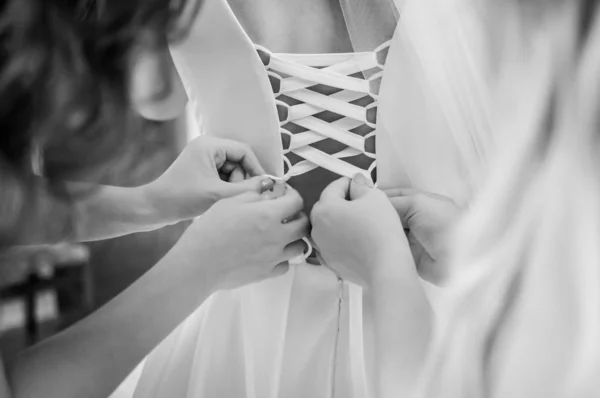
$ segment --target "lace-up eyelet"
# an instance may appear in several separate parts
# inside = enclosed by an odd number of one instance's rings
[[[283,153],[284,155],[289,153],[292,145],[293,138],[293,134],[288,130],[284,128],[280,128],[280,132],[282,143]]]
[[[389,53],[390,43],[390,41],[384,43],[378,47],[374,51],[377,64],[379,68],[383,69],[387,60],[387,57]]]
[[[369,157],[374,159],[375,158],[376,136],[376,132],[375,130],[371,132],[364,136],[364,154]]]
[[[377,102],[374,102],[365,107],[366,122],[365,124],[370,127],[375,129],[376,128],[377,120],[378,106]]]
[[[374,184],[375,188],[376,187],[378,186],[377,177],[377,162],[375,161],[373,161],[369,167],[368,170],[368,172],[371,178],[371,180]]]
[[[275,96],[276,97],[280,95],[281,93],[283,82],[281,77],[275,73],[270,71],[267,73],[271,87]]]
[[[284,102],[277,100],[276,99],[276,104],[280,125],[284,125],[289,122],[290,112],[290,106]]]
[[[379,99],[378,98],[380,91],[383,75],[383,72],[379,72],[370,76],[368,80],[370,93],[375,99]]]
[[[267,70],[270,66],[271,60],[271,52],[265,48],[259,45],[255,45],[255,48],[260,59],[263,64]]]

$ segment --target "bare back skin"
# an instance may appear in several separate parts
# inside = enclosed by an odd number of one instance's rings
[[[228,0],[229,4],[241,25],[254,43],[259,44],[274,52],[297,53],[328,53],[351,52],[352,48],[348,35],[341,8],[338,0]]]

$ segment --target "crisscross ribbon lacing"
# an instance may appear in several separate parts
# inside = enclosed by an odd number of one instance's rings
[[[390,42],[386,42],[375,50],[370,52],[323,54],[294,54],[272,53],[257,44],[256,49],[266,69],[275,96],[280,125],[280,130],[284,144],[283,153],[285,180],[321,167],[341,176],[353,177],[360,172],[371,181],[376,165],[374,150],[367,150],[367,142],[375,139],[376,129],[378,96],[385,62]],[[333,154],[329,154],[310,145],[326,139],[332,139],[345,145],[345,149]],[[360,154],[368,157],[373,160],[366,171],[343,160]],[[324,121],[317,115],[324,111],[332,112],[342,117],[334,122]],[[334,89],[334,93],[327,95],[311,89],[318,85],[323,85]],[[289,122],[301,127],[304,131],[293,134],[286,126]],[[283,94],[299,103],[291,106],[278,99]],[[365,135],[359,135],[353,130],[366,125],[372,130]],[[303,159],[293,165],[287,156],[291,152]],[[365,106],[355,104],[366,97],[372,98]]]
[[[258,54],[266,69],[274,93],[279,119],[283,148],[284,176],[277,179],[286,181],[291,178],[321,167],[341,176],[352,178],[359,173],[363,174],[368,180],[375,183],[376,158],[374,141],[376,134],[377,111],[379,90],[390,43],[389,41],[368,52],[324,54],[295,54],[273,53],[261,46],[255,45]],[[326,139],[331,139],[343,144],[347,147],[331,155],[310,145]],[[344,160],[361,154],[371,159],[369,167],[365,170]],[[317,115],[325,110],[336,114],[339,118],[332,122],[325,121]],[[307,249],[302,257],[294,260],[293,263],[305,261],[313,251],[309,239],[304,239]],[[319,85],[329,87],[332,93],[327,95],[313,89]],[[290,122],[302,128],[302,132],[292,133],[287,127]],[[293,165],[288,157],[291,152],[303,159]],[[278,99],[284,95],[298,104],[292,105]],[[357,134],[359,129],[364,132],[365,126],[369,131],[364,135]],[[371,139],[373,145],[366,145]],[[371,100],[365,101],[365,97]]]
[[[360,173],[370,181],[376,183],[375,172],[376,168],[375,143],[378,97],[385,63],[390,45],[389,40],[373,51],[367,52],[328,54],[292,54],[272,53],[257,44],[256,49],[266,69],[275,97],[283,149],[284,177],[275,179],[284,181],[321,167],[341,176],[352,178]],[[338,275],[338,309],[332,368],[330,397],[336,397],[335,385],[342,306],[344,291],[342,279]],[[334,140],[342,144],[345,148],[334,153],[327,153],[311,145],[327,139]],[[344,160],[359,155],[364,155],[370,160],[366,170]],[[307,248],[304,255],[290,261],[290,264],[302,264],[311,254],[313,249],[309,239],[304,238]],[[318,115],[326,111],[336,114],[331,122]],[[288,157],[291,153],[302,159],[294,164]],[[294,133],[287,128],[291,124],[301,127]],[[292,100],[284,103],[282,95]]]

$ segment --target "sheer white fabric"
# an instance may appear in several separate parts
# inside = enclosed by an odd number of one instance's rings
[[[257,50],[264,64],[275,95],[282,139],[285,143],[283,149],[284,179],[307,173],[317,168],[324,168],[338,175],[351,178],[358,173],[364,174],[368,180],[376,166],[374,150],[367,150],[368,141],[375,138],[378,97],[382,74],[390,42],[386,42],[374,51],[332,54],[273,54],[258,45]],[[343,150],[330,154],[324,152],[310,145],[326,139],[334,140],[346,146]],[[361,154],[373,160],[366,171],[343,160]],[[317,116],[324,111],[333,112],[339,119],[329,122]],[[287,128],[289,122],[306,130],[294,134]],[[287,156],[291,152],[305,160],[292,164]],[[336,91],[327,95],[318,90],[318,84]],[[281,95],[296,101],[296,105],[290,105],[278,99]],[[366,135],[360,135],[353,131],[359,127],[371,129]],[[367,79],[362,78],[363,71],[376,71]],[[359,105],[354,102],[365,99],[369,100],[366,105]]]
[[[364,350],[362,292],[357,286],[341,282],[327,268],[301,264],[293,266],[286,276],[234,290],[215,294],[150,354],[138,371],[139,379],[132,375],[115,393],[112,398],[151,397],[238,397],[242,398],[345,397],[363,398],[369,396]],[[391,12],[390,0],[371,1],[347,0],[342,3],[356,52],[371,53],[381,44],[391,40],[379,93],[376,127],[377,179],[380,187],[412,186],[450,196],[463,202],[471,189],[471,168],[480,169],[483,144],[478,144],[487,133],[487,100],[474,48],[465,38],[458,12],[449,0],[409,0],[403,10]],[[202,120],[202,131],[251,144],[269,174],[283,176],[281,125],[268,72],[249,39],[224,0],[212,0],[205,3],[188,39],[171,50],[185,84],[194,118]],[[327,130],[356,151],[361,146],[343,131],[334,132],[310,118],[308,127],[319,135]],[[399,27],[386,30],[390,16],[400,15]],[[299,56],[284,56],[283,60],[298,69]],[[328,166],[311,157],[309,165]],[[339,169],[341,175],[355,170]],[[303,97],[304,104],[312,99]],[[320,103],[328,109],[330,103]]]

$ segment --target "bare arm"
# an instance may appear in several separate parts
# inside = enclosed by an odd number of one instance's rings
[[[64,332],[23,353],[9,371],[12,391],[15,398],[106,398],[135,366],[214,291],[220,289],[232,289],[270,277],[280,275],[288,269],[282,264],[302,253],[305,245],[298,240],[307,235],[308,218],[302,214],[303,200],[294,189],[287,189],[283,196],[269,200],[257,192],[249,192],[219,201],[202,216],[195,220],[170,252],[146,274],[123,293],[96,312]],[[291,220],[285,224],[280,221],[286,218]]]
[[[10,221],[20,228],[19,237],[12,236],[13,245],[52,243],[65,240],[86,241],[105,239],[132,233],[151,230],[180,221],[194,218],[202,214],[219,200],[249,192],[260,192],[267,188],[270,180],[261,177],[229,182],[230,177],[236,173],[260,177],[264,172],[252,150],[247,145],[234,141],[205,136],[191,141],[169,168],[156,180],[142,187],[128,188],[111,186],[95,186],[91,194],[84,197],[77,197],[75,202],[69,203],[55,197],[49,192],[44,179],[38,178],[32,188],[36,192],[29,192],[29,202],[12,200],[19,205],[24,216]],[[87,185],[82,183],[69,183],[67,188],[76,192]],[[3,227],[0,221],[0,230],[11,230]],[[0,195],[1,200],[7,195]]]
[[[413,391],[424,362],[429,345],[433,318],[433,313],[418,276],[410,252],[399,250],[392,250],[383,258],[373,276],[372,287],[366,291],[363,300],[366,317],[371,316],[370,323],[372,330],[365,335],[371,336],[371,341],[366,344],[372,348],[373,354],[369,368],[373,370],[372,379],[374,398],[391,398],[401,396],[409,396]]]
[[[27,222],[28,218],[21,225],[19,237],[12,243],[18,245],[32,245],[70,241],[91,241],[111,238],[138,232],[149,231],[185,219],[178,214],[177,206],[169,205],[170,200],[167,192],[162,192],[146,186],[130,188],[111,186],[95,186],[89,195],[73,203],[68,203],[50,194],[44,187],[44,181],[40,177],[36,202],[27,209],[33,222]],[[70,188],[78,189],[87,184],[71,183]],[[34,222],[35,220],[47,220],[43,223]]]
[[[215,284],[214,277],[209,271],[199,272],[198,258],[210,258],[210,256],[185,256],[170,253],[152,269],[129,288],[95,313],[62,333],[24,352],[8,372],[14,398],[69,398],[73,397],[106,398],[126,376],[146,355],[212,293]],[[181,262],[190,262],[189,266],[182,266]]]
[[[111,186],[98,186],[93,195],[75,204],[74,226],[74,240],[79,241],[91,241],[111,238],[138,232],[154,230],[183,220],[187,218],[178,209],[173,198],[168,193],[152,188],[152,185],[131,188]],[[208,209],[208,203],[198,214],[202,213]]]

